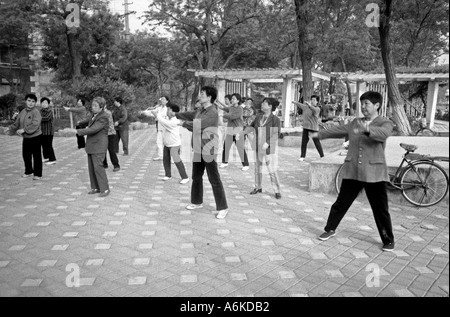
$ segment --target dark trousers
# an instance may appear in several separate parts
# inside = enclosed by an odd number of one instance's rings
[[[103,162],[106,155],[106,152],[101,154],[88,154],[88,168],[90,181],[91,189],[97,189],[102,192],[109,189],[109,186],[106,172],[103,166]]]
[[[119,153],[119,141],[122,140],[122,142],[123,150],[124,154],[128,154],[129,133],[129,128],[128,126],[126,127],[121,127],[116,130],[115,141],[115,152],[118,153]]]
[[[393,230],[388,206],[388,200],[385,182],[369,183],[348,179],[343,179],[340,191],[336,202],[332,205],[325,229],[327,232],[331,230],[335,231],[339,224],[354,201],[362,189],[364,189],[372,209],[375,221],[383,244],[394,242]]]
[[[180,154],[180,146],[172,147],[168,147],[164,146],[163,153],[163,163],[165,172],[165,176],[170,177],[171,177],[171,158],[172,158],[175,164],[182,179],[187,179],[188,177],[187,173],[186,172],[184,164],[181,159]]]
[[[215,199],[216,207],[217,211],[224,210],[228,208],[226,197],[222,182],[221,183],[220,175],[218,171],[217,163],[214,159],[210,162],[206,162],[203,158],[199,159],[194,159],[192,169],[192,181],[193,181],[191,189],[191,204],[203,204],[203,177],[205,169],[206,169],[209,181],[212,187],[213,193]]]
[[[56,159],[53,147],[52,145],[53,141],[53,135],[43,135],[41,136],[42,148],[42,152],[44,159],[48,159],[51,163],[52,162],[56,161]]]
[[[77,140],[78,149],[85,148],[85,137],[80,135],[76,134]],[[76,129],[81,129],[81,127],[80,126],[76,126]]]
[[[226,135],[222,155],[222,163],[228,163],[231,146],[232,146],[233,142],[235,143],[237,149],[243,166],[249,166],[249,164],[247,154],[245,150],[245,138],[242,137],[238,140],[237,141],[235,135]]]
[[[309,129],[303,129],[302,136],[301,153],[301,157],[303,158],[307,157],[306,156],[307,145],[309,141],[309,133],[316,132],[318,131],[307,130]],[[313,141],[317,150],[318,150],[320,157],[324,157],[324,155],[322,147],[319,139],[317,138],[313,138]]]
[[[42,177],[42,171],[43,165],[42,167],[41,144],[42,140],[41,135],[31,138],[23,138],[22,149],[22,154],[25,167],[25,174],[29,175],[33,174],[38,177]]]
[[[119,161],[117,155],[115,151],[115,135],[108,135],[108,150],[111,162],[113,164],[114,168],[120,168]],[[105,160],[104,158],[103,164],[104,166],[108,166],[107,158],[105,154]]]

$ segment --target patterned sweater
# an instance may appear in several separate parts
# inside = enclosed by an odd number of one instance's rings
[[[41,124],[42,135],[54,135],[54,118],[52,110],[49,108],[42,108],[40,112],[41,114],[42,119]]]

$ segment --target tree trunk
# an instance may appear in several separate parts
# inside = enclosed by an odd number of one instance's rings
[[[295,0],[296,11],[296,15],[297,27],[299,35],[299,40],[298,47],[301,61],[302,65],[302,70],[303,96],[303,100],[306,101],[310,100],[313,90],[312,70],[313,64],[312,60],[313,56],[313,48],[309,37],[312,33],[308,32],[308,28],[309,22],[313,16],[309,14],[308,5],[309,7],[309,0]]]
[[[351,108],[352,103],[353,104],[351,88],[349,81],[345,81],[346,86],[347,90],[347,94],[348,102]],[[345,106],[347,105],[343,104],[342,106],[344,107],[344,113],[345,111]]]
[[[403,107],[403,101],[399,90],[395,72],[395,67],[392,55],[390,41],[390,19],[392,11],[392,0],[383,0],[380,10],[380,23],[379,32],[381,44],[381,51],[385,72],[386,80],[388,88],[388,98],[389,104],[392,110],[394,122],[397,126],[397,129],[400,135],[411,135],[411,128],[407,117]]]
[[[331,75],[330,79],[329,84],[328,94],[330,95],[334,94],[336,79],[336,77],[332,77]]]
[[[81,58],[79,53],[76,47],[77,30],[75,29],[67,29],[67,42],[69,50],[69,54],[71,59],[72,65],[72,69],[73,75],[72,73],[73,82],[76,86],[78,84],[81,76]]]
[[[352,96],[350,84],[348,80],[345,80],[346,87],[347,89],[348,100],[350,107],[352,104]],[[339,55],[341,63],[342,68],[344,73],[347,73],[347,70],[345,61],[343,57]],[[346,106],[344,105],[343,105],[344,107]]]

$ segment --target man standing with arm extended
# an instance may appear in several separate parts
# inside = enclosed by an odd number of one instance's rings
[[[186,121],[181,125],[192,132],[194,154],[192,170],[191,204],[185,207],[190,210],[203,208],[203,175],[206,168],[209,181],[212,187],[218,213],[216,217],[219,219],[225,218],[228,212],[228,207],[225,193],[216,162],[219,144],[218,129],[218,122],[219,118],[217,110],[213,105],[217,97],[217,91],[216,87],[206,86],[201,88],[200,99],[201,107],[194,111],[181,113],[176,114],[175,118]]]
[[[357,118],[348,124],[314,133],[312,137],[317,137],[321,139],[349,137],[349,146],[343,169],[343,179],[338,197],[331,209],[324,233],[318,238],[324,241],[334,236],[336,229],[360,191],[364,189],[372,209],[375,220],[383,245],[383,251],[393,251],[395,246],[391,220],[389,212],[386,184],[389,180],[385,156],[386,139],[393,133],[393,123],[388,119],[377,115],[382,103],[382,96],[378,92],[368,91],[360,97],[363,118]]]

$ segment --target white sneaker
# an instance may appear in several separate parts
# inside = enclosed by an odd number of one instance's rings
[[[180,184],[186,184],[190,181],[188,177],[187,179],[182,179],[180,182]]]
[[[223,219],[227,216],[228,210],[228,209],[224,210],[219,211],[219,212],[216,216],[217,219]]]
[[[218,167],[221,168],[226,168],[228,165],[228,163],[223,163]]]
[[[43,161],[44,163],[49,162],[49,159],[46,159]]]
[[[55,165],[56,163],[56,161],[50,161],[52,162],[49,161],[45,163],[45,165],[50,166],[51,165]]]
[[[191,204],[185,207],[187,208],[185,209],[192,210],[203,208],[203,205],[199,204]]]
[[[303,159],[302,157],[298,159],[299,162],[303,162],[304,161],[304,157]]]
[[[246,171],[249,170],[249,166],[244,166],[243,168],[242,166],[242,171]]]
[[[152,159],[155,161],[159,161],[164,159],[160,157],[156,157]]]
[[[163,181],[167,181],[172,179],[172,177],[168,177],[166,176],[162,178]]]
[[[28,178],[33,176],[33,174],[24,174],[20,177],[24,178]]]

